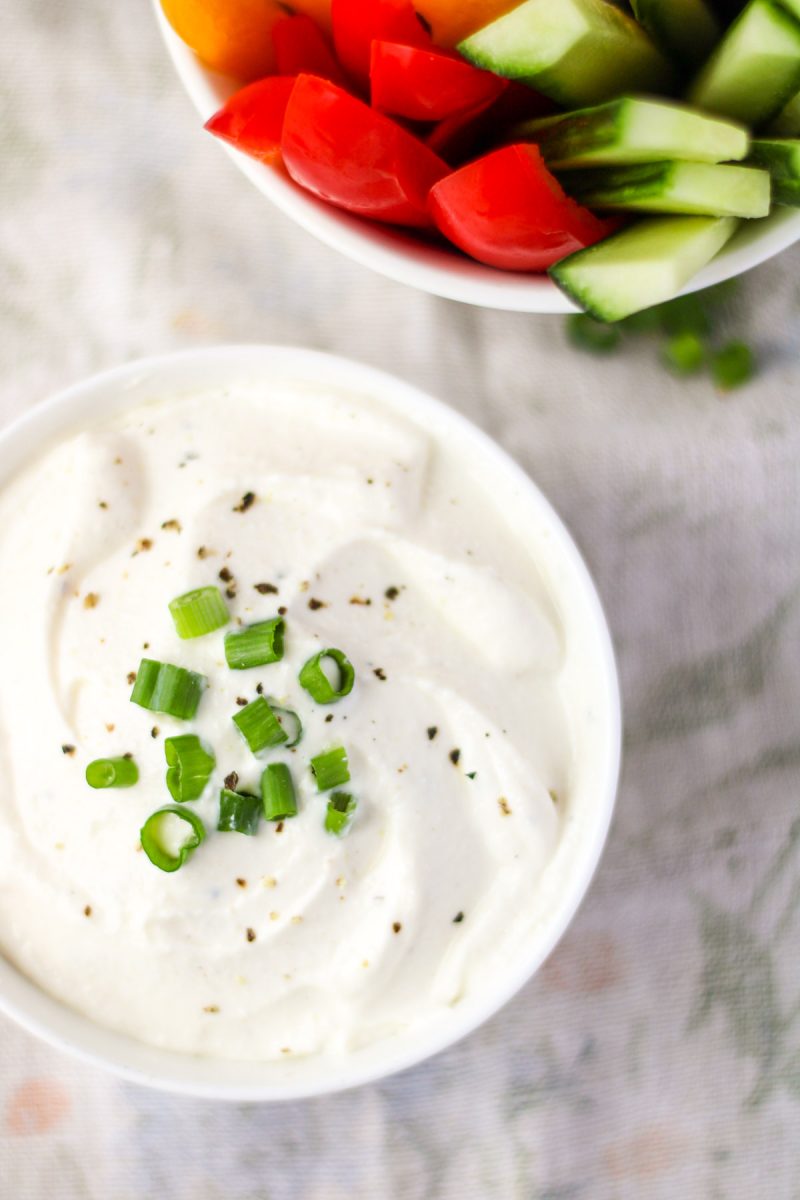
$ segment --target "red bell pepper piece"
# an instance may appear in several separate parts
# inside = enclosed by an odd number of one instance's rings
[[[414,45],[424,46],[432,44],[429,32],[418,16],[410,0],[332,0],[331,13],[335,48],[339,61],[351,76],[366,88],[369,84],[371,47],[373,40],[387,40]]]
[[[281,146],[284,164],[295,182],[342,209],[384,222],[422,228],[432,225],[426,201],[432,185],[449,171],[445,163],[420,141],[395,122],[333,84],[309,75],[300,75],[287,107]]]
[[[563,257],[603,239],[619,225],[617,221],[603,221],[568,197],[555,178],[547,169],[537,147],[529,144],[517,144],[497,150],[461,168],[436,184],[431,190],[429,204],[436,225],[446,238],[472,257],[491,266],[514,271],[543,271]]]
[[[279,157],[283,125],[287,106],[296,81],[294,77],[280,76],[269,76],[243,88],[232,96],[221,109],[206,122],[205,128],[214,135],[230,143],[239,150],[263,161],[273,161]]]
[[[278,74],[286,76],[295,76],[301,73],[308,73],[340,83],[345,83],[344,73],[334,55],[332,47],[320,26],[310,17],[303,15],[292,15],[281,19],[273,26],[272,35]]]
[[[372,105],[382,111],[417,121],[438,121],[487,103],[497,98],[508,86],[508,81],[490,73],[476,68],[457,56],[444,51],[374,39],[372,43],[370,74]]]

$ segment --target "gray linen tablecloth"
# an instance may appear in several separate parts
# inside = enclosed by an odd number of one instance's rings
[[[338,1097],[271,1107],[218,1105],[163,1097],[71,1061],[0,1020],[0,1196],[13,1200],[492,1200],[718,1200],[800,1198],[800,661],[799,252],[791,252],[749,276],[727,319],[758,345],[763,367],[755,384],[724,399],[706,381],[678,382],[662,371],[645,343],[599,363],[566,346],[561,320],[483,312],[440,301],[384,281],[318,244],[269,207],[203,132],[165,56],[147,3],[111,5],[95,0],[8,0],[1,15],[0,418],[7,422],[62,385],[135,356],[229,340],[303,343],[378,364],[435,393],[471,417],[516,455],[568,520],[598,580],[618,647],[627,714],[626,761],[617,817],[600,873],[575,924],[549,963],[509,1007],[465,1043],[403,1076]]]

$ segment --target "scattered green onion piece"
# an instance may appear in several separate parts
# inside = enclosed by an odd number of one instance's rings
[[[278,821],[296,816],[298,810],[295,789],[289,768],[284,763],[270,763],[264,771],[261,780],[261,791],[264,817],[268,821]]]
[[[283,659],[285,624],[281,616],[254,624],[239,631],[227,633],[224,642],[226,660],[230,669],[242,670],[270,664]]]
[[[213,753],[208,752],[197,735],[187,734],[167,738],[164,743],[165,756],[168,767],[166,774],[166,785],[174,801],[182,803],[196,800],[200,798],[210,778],[216,763]]]
[[[331,795],[328,802],[325,820],[325,830],[339,837],[346,831],[350,824],[357,805],[357,800],[349,793],[336,791]]]
[[[191,719],[195,715],[207,682],[204,676],[174,665],[143,658],[140,663],[135,683],[130,698],[132,702],[148,710],[166,714],[181,719]]]
[[[318,791],[324,792],[350,781],[348,758],[346,748],[338,746],[311,758],[311,769],[316,779]]]
[[[712,372],[715,384],[723,391],[728,391],[742,386],[752,378],[755,372],[755,360],[753,352],[747,344],[740,341],[732,341],[714,355],[712,361]]]
[[[140,837],[142,848],[152,863],[162,871],[173,872],[181,867],[206,837],[205,828],[199,817],[191,810],[175,806],[167,806],[153,813],[147,820],[141,830]],[[176,818],[189,826],[183,841],[179,842],[169,834],[171,829],[174,835]]]
[[[86,766],[86,781],[89,786],[96,789],[117,788],[125,788],[133,786],[138,782],[139,776],[138,768],[132,759],[123,757],[116,757],[95,760]]]
[[[700,337],[708,334],[711,330],[711,322],[704,293],[693,293],[685,296],[679,296],[656,307],[662,329],[669,335],[690,333]]]
[[[299,673],[299,682],[318,704],[330,704],[351,693],[355,679],[355,671],[348,658],[338,649],[329,648],[319,652],[306,662]],[[336,686],[329,680],[323,665],[326,659],[332,662],[338,674]]]
[[[304,731],[301,719],[295,711],[279,705],[269,697],[268,702],[272,711],[287,734],[286,749],[291,749],[297,746],[302,739]]]
[[[618,328],[614,325],[604,323],[585,313],[576,313],[570,315],[567,321],[567,332],[570,342],[579,349],[597,354],[607,354],[616,350],[621,340],[621,334]]]
[[[173,599],[168,605],[179,637],[183,639],[190,639],[205,635],[227,624],[230,618],[225,601],[218,587],[212,585],[195,589]]]
[[[262,809],[262,803],[259,797],[244,793],[240,793],[224,788],[220,792],[220,808],[217,829],[224,832],[238,832],[252,837],[257,833]]]
[[[233,715],[232,719],[253,753],[258,754],[268,748],[288,742],[288,735],[283,729],[278,719],[264,696],[259,696]]]
[[[706,352],[703,343],[698,335],[692,332],[688,331],[672,335],[668,340],[663,348],[662,355],[665,365],[676,374],[687,375],[695,373],[701,369],[706,359]]]

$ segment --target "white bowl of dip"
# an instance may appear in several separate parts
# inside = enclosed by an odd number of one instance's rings
[[[351,259],[391,279],[444,298],[483,307],[520,312],[559,314],[577,311],[571,300],[545,275],[509,273],[485,266],[441,245],[426,242],[400,230],[359,219],[324,202],[295,185],[282,169],[262,164],[224,144],[223,148],[243,173],[277,208],[312,235]],[[778,208],[766,219],[742,223],[741,229],[711,263],[693,278],[683,291],[695,292],[739,275],[778,254],[800,240],[800,211],[790,208]],[[206,68],[168,25],[158,0],[154,0],[158,23],[177,72],[203,123],[238,89],[233,81]]]
[[[244,1101],[297,1098],[348,1088],[410,1066],[450,1045],[491,1016],[530,979],[561,937],[589,886],[608,831],[618,781],[621,719],[615,660],[604,615],[589,574],[566,529],[531,480],[495,443],[449,407],[372,368],[308,350],[233,345],[134,362],[61,392],[0,434],[0,564],[18,581],[0,596],[5,686],[0,700],[5,787],[0,803],[0,1010],[52,1044],[140,1083],[191,1095]],[[230,722],[238,693],[252,699],[257,683],[303,713],[307,731],[294,759],[284,751],[298,784],[301,813],[282,830],[264,823],[254,838],[215,832],[216,794],[226,771],[255,786],[260,770]],[[142,854],[137,835],[144,818],[165,803],[163,737],[196,728],[217,750],[217,774],[196,808],[209,836],[179,872],[163,875]],[[229,579],[231,616],[247,623],[286,609],[285,661],[243,673],[226,669],[219,633],[181,643],[166,610],[172,596],[221,577]],[[127,675],[143,654],[203,671],[212,685],[190,725],[130,705]],[[347,745],[359,808],[346,838],[330,837],[306,763],[328,741]],[[351,696],[327,708],[315,706],[297,685],[297,666],[319,645],[336,645],[352,657],[358,677]],[[82,780],[88,760],[131,751],[140,767],[140,783],[124,791],[91,791]],[[244,512],[236,500],[250,490],[256,499]]]

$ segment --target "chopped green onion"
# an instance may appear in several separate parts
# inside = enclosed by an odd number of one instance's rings
[[[316,780],[318,791],[324,792],[349,781],[350,777],[347,751],[343,746],[338,746],[311,758],[311,769]]]
[[[288,739],[285,744],[285,749],[291,749],[297,746],[302,739],[304,730],[300,717],[294,710],[281,706],[274,699],[267,697],[270,707],[287,735]]]
[[[227,633],[224,642],[226,660],[230,669],[242,670],[269,664],[283,659],[285,623],[281,616],[254,624],[239,631]]]
[[[261,789],[264,817],[269,821],[277,821],[297,816],[297,800],[294,786],[289,768],[284,763],[270,763],[264,771],[261,780]]]
[[[205,827],[200,819],[192,810],[174,806],[167,806],[152,814],[141,829],[140,836],[142,848],[152,863],[164,872],[174,872],[181,867],[205,838]],[[189,828],[184,831],[179,822],[185,823]]]
[[[167,738],[164,743],[165,756],[168,767],[166,774],[166,783],[173,800],[182,803],[199,799],[207,785],[216,763],[213,753],[208,752],[197,735],[187,734]]]
[[[349,793],[341,792],[334,792],[330,797],[328,802],[325,820],[325,830],[339,837],[346,831],[351,822],[353,814],[357,806],[357,799]]]
[[[671,336],[666,343],[662,352],[662,356],[665,363],[675,374],[686,375],[695,373],[701,369],[705,361],[706,353],[703,343],[698,335],[692,332],[686,331]]]
[[[138,782],[139,776],[138,768],[132,759],[123,757],[115,757],[95,760],[86,766],[86,781],[89,786],[96,789],[115,788],[126,788],[134,785]]]
[[[656,308],[663,331],[670,335],[690,333],[699,337],[708,334],[711,329],[711,322],[703,293],[694,293],[677,297],[660,305]]]
[[[148,710],[166,714],[181,719],[191,719],[195,715],[207,682],[204,676],[176,666],[144,658],[140,663],[130,701]]]
[[[288,735],[283,729],[277,717],[264,697],[259,696],[233,715],[232,719],[253,753],[258,754],[268,748],[288,742]]]
[[[712,360],[712,372],[715,384],[723,391],[729,391],[744,385],[752,378],[755,372],[755,360],[753,352],[747,344],[740,341],[732,341],[715,354]]]
[[[230,618],[225,601],[218,587],[212,585],[195,589],[173,599],[168,605],[179,637],[183,639],[189,639],[205,635],[227,624]]]
[[[262,803],[259,797],[222,788],[220,792],[220,809],[217,830],[225,832],[237,832],[253,837],[257,832],[262,810]]]
[[[319,652],[306,662],[299,673],[299,682],[318,704],[330,704],[349,694],[353,687],[355,676],[354,668],[347,657],[340,650],[329,648]],[[324,668],[325,661],[331,661],[336,675],[335,683],[330,680]]]
[[[576,313],[570,315],[567,321],[567,331],[570,342],[579,349],[598,354],[607,354],[616,350],[621,340],[621,333],[615,325],[607,324],[585,313]]]

